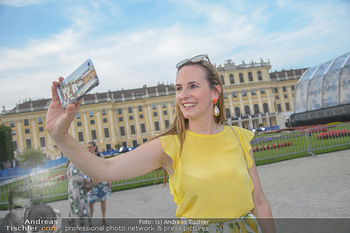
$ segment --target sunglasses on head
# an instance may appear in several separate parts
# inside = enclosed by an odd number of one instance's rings
[[[205,59],[206,58],[210,64],[211,64],[210,60],[207,54],[200,54],[202,55],[198,55],[193,57],[189,59],[185,59],[176,64],[176,68],[178,68],[182,66],[184,64],[188,62],[195,63],[197,63]]]

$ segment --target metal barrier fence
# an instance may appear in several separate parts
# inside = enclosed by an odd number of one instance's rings
[[[342,123],[344,124],[328,125],[310,128],[298,128],[291,130],[282,130],[269,134],[257,134],[251,143],[253,148],[256,161],[277,157],[285,156],[300,153],[306,155],[312,155],[318,150],[322,149],[333,148],[350,144],[350,123]],[[66,168],[57,169],[42,171],[22,176],[15,176],[0,180],[0,204],[7,204],[9,191],[19,187],[23,187],[30,190],[33,196],[37,199],[44,199],[67,195],[68,185],[65,173]],[[154,171],[143,176],[113,183],[112,187],[148,181],[155,181],[158,172]],[[161,173],[159,179],[162,180]]]
[[[66,169],[64,168],[54,169],[48,169],[35,172],[26,175],[7,177],[0,178],[0,204],[8,204],[9,192],[23,192],[27,196],[35,201],[40,201],[41,199],[54,197],[58,196],[62,196],[67,194],[68,187],[65,173]]]
[[[314,127],[299,127],[291,129],[281,130],[272,134],[261,134],[255,136],[251,143],[256,161],[295,154],[314,155],[317,151],[330,148],[334,148],[350,144],[350,123],[341,123],[343,124],[326,125]]]
[[[38,203],[44,200],[50,199],[54,199],[55,197],[64,196],[68,194],[68,180],[66,174],[66,167],[56,169],[48,169],[25,175],[0,178],[0,205],[8,204],[9,194],[11,190],[16,192],[20,191],[24,193],[27,197]],[[130,179],[120,181],[112,182],[112,187],[127,185],[150,181],[154,181],[158,178],[159,180],[163,180],[162,174],[157,171],[154,171],[149,173],[142,176]]]

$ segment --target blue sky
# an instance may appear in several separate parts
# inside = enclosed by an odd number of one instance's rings
[[[174,83],[176,72],[174,66],[178,61],[198,54],[207,53],[214,64],[223,64],[228,58],[236,63],[265,60],[269,59],[272,66],[271,71],[310,67],[325,62],[350,51],[350,0],[344,0],[284,0],[268,1],[254,0],[250,1],[240,0],[126,0],[77,0],[73,1],[63,0],[0,0],[0,105],[9,110],[30,97],[32,100],[51,97],[50,89],[52,81],[61,76],[66,77],[88,58],[92,59],[100,79],[100,86],[91,92],[102,92],[141,87],[145,84],[151,86],[160,83]]]

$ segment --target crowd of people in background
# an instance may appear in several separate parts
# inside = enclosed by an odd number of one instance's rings
[[[267,114],[263,112],[260,113],[256,113],[252,114],[251,113],[241,114],[241,113],[232,117],[231,116],[231,120],[237,120],[239,118],[243,119],[251,117],[259,117],[259,115],[263,116]]]
[[[18,160],[16,159],[11,160],[13,161],[6,160],[8,161],[4,161],[0,163],[0,170],[12,168],[14,168],[20,165]]]

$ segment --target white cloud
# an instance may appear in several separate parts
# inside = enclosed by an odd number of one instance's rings
[[[320,59],[331,50],[330,58],[349,51],[338,53],[343,48],[343,44],[348,45],[349,31],[343,29],[344,25],[350,25],[347,7],[340,8],[329,4],[309,7],[294,5],[299,11],[303,11],[303,18],[311,19],[302,26],[292,30],[285,29],[281,32],[265,31],[261,28],[268,28],[269,14],[269,7],[257,8],[245,13],[237,5],[207,4],[196,1],[181,1],[180,5],[199,17],[207,19],[208,23],[204,26],[198,27],[190,22],[183,24],[179,22],[163,27],[144,28],[137,31],[133,30],[112,32],[107,35],[94,34],[94,30],[104,19],[102,6],[96,5],[92,8],[76,8],[67,10],[65,15],[73,20],[71,26],[58,34],[49,35],[45,38],[31,39],[24,48],[0,48],[0,68],[2,84],[0,90],[1,96],[7,96],[6,100],[2,98],[1,104],[5,104],[7,109],[13,108],[16,102],[27,97],[36,98],[50,98],[50,83],[59,76],[67,76],[87,58],[91,58],[94,63],[101,82],[100,86],[93,91],[104,92],[109,89],[116,90],[142,87],[143,84],[155,85],[160,81],[166,83],[174,82],[176,72],[174,65],[181,59],[202,53],[208,53],[213,63],[222,64],[228,59],[233,59],[234,63],[246,62],[270,59],[274,69],[289,68],[302,68],[313,65],[315,61],[320,62],[315,58],[321,53]],[[122,14],[121,9],[116,6],[112,14]],[[279,1],[280,7],[285,7],[287,1]],[[336,35],[342,31],[343,35]]]

